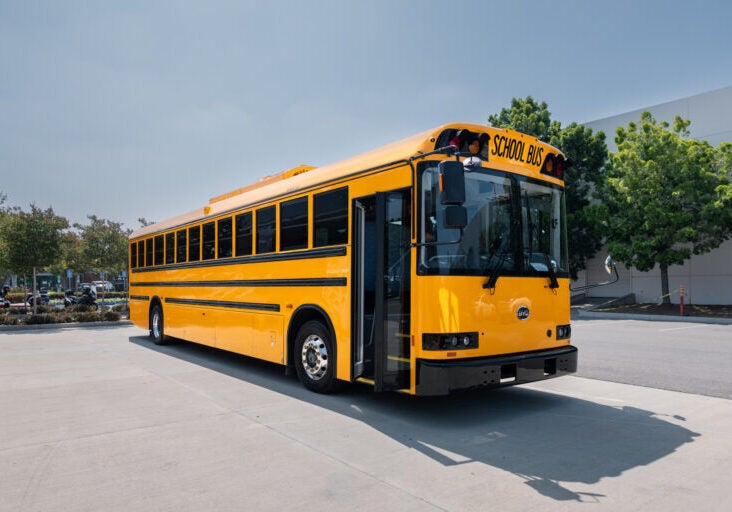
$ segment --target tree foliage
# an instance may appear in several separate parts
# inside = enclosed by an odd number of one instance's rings
[[[19,275],[30,275],[34,269],[49,266],[58,261],[62,253],[62,241],[65,229],[70,226],[65,218],[55,215],[51,207],[44,211],[32,205],[29,213],[17,208],[5,211],[3,221],[0,225],[0,237],[3,241],[4,249],[3,253],[4,264],[9,271]]]
[[[597,205],[591,205],[591,196],[604,176],[603,170],[608,155],[604,132],[593,133],[591,129],[573,122],[563,129],[558,121],[552,121],[550,112],[545,102],[538,103],[530,95],[524,99],[513,99],[509,108],[503,108],[499,114],[489,116],[488,121],[492,126],[513,129],[533,136],[558,148],[572,160],[573,164],[565,173],[567,214],[568,220],[568,237],[570,256],[570,276],[576,279],[578,271],[585,268],[587,260],[593,257],[602,246],[603,232]]]
[[[643,112],[638,123],[632,122],[626,127],[618,127],[616,139],[618,150],[611,157],[607,180],[601,192],[610,234],[608,246],[613,256],[627,265],[646,272],[660,265],[663,302],[669,302],[668,266],[682,264],[694,254],[705,253],[719,246],[732,235],[732,192],[730,188],[730,165],[732,161],[732,149],[729,144],[715,148],[705,141],[688,139],[689,121],[676,116],[672,130],[668,122],[658,123],[649,112]]]
[[[88,215],[89,225],[74,224],[74,227],[79,231],[80,237],[78,264],[87,269],[105,273],[119,273],[126,268],[129,230],[123,230],[121,223],[98,218],[94,215]]]

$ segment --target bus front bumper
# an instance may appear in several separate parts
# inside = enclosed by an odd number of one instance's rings
[[[525,353],[504,355],[486,358],[455,360],[437,360],[417,359],[416,395],[444,395],[454,391],[481,388],[503,387],[538,381],[576,372],[577,366],[577,348],[569,345],[554,349]]]

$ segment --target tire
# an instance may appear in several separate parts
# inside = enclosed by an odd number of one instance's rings
[[[159,304],[155,304],[150,311],[149,323],[150,329],[150,337],[156,345],[162,345],[166,343],[164,331],[163,312],[161,307]]]
[[[328,329],[318,321],[307,321],[299,330],[295,341],[294,358],[294,363],[298,377],[304,387],[312,391],[325,394],[335,392],[340,387],[335,375],[336,360],[333,339]]]

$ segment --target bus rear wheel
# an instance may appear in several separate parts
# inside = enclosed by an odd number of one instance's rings
[[[161,345],[165,344],[165,339],[163,317],[163,312],[161,307],[159,304],[155,304],[151,309],[150,314],[150,337],[156,345]]]
[[[294,354],[294,363],[299,380],[307,389],[319,393],[332,393],[338,389],[338,382],[335,376],[335,369],[336,361],[332,338],[327,328],[321,323],[317,321],[307,321],[299,330],[296,338]]]

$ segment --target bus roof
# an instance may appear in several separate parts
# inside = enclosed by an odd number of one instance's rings
[[[252,184],[215,197],[210,199],[208,204],[178,216],[143,227],[133,232],[129,238],[136,238],[171,229],[208,218],[213,218],[221,214],[241,208],[256,205],[274,198],[307,190],[320,184],[330,182],[364,170],[375,168],[393,162],[405,161],[422,153],[433,151],[437,145],[446,146],[441,139],[447,134],[461,133],[486,134],[497,144],[501,141],[521,142],[541,149],[546,152],[564,156],[559,150],[531,136],[511,130],[467,123],[449,123],[320,168],[302,165],[275,175],[266,177]],[[496,145],[496,149],[504,150],[492,153],[492,160],[496,159],[509,161],[508,155],[502,155],[510,145]],[[514,153],[518,152],[514,143]]]

